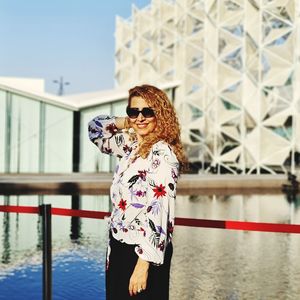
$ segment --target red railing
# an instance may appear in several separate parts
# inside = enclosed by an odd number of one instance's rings
[[[175,220],[175,225],[180,226],[200,227],[205,228],[214,228],[235,230],[256,231],[272,232],[285,233],[291,233],[300,234],[300,225],[294,224],[263,223],[259,222],[250,222],[227,220],[213,220],[203,219],[185,218],[177,217]],[[79,210],[60,208],[51,208],[51,214],[53,215],[78,217],[87,218],[102,219],[109,216],[111,214],[109,212],[97,211],[83,210]],[[40,207],[22,206],[8,206],[0,205],[0,212],[27,213],[36,214],[40,212]]]
[[[42,228],[43,250],[43,300],[52,300],[52,228],[52,223],[51,219],[52,215],[67,216],[87,218],[102,219],[109,216],[109,212],[81,210],[58,208],[53,208],[49,205],[42,205],[38,207],[26,206],[18,206],[0,205],[0,212],[13,213],[17,213],[40,214],[42,217]],[[263,223],[253,222],[231,221],[199,219],[185,218],[177,218],[175,220],[175,225],[184,226],[208,228],[215,228],[239,230],[254,231],[278,232],[287,233],[300,233],[300,225],[292,224]]]

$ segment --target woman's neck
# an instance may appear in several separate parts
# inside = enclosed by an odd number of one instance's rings
[[[143,140],[142,136],[141,136],[137,134],[137,139],[139,146],[141,144]]]

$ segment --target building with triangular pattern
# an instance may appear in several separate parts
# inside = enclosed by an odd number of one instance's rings
[[[203,172],[258,173],[268,173],[294,171],[300,163],[300,91],[298,87],[300,80],[300,2],[296,0],[180,0],[173,1],[160,0],[152,0],[151,4],[141,9],[132,6],[132,15],[128,20],[117,17],[115,37],[116,42],[115,65],[115,74],[116,86],[126,88],[144,82],[155,84],[177,80],[181,83],[176,91],[175,106],[179,114],[182,126],[182,137],[191,161],[197,163]]]

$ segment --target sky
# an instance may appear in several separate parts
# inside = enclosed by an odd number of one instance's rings
[[[46,92],[57,93],[59,85],[52,82],[63,76],[65,81],[70,83],[65,89],[65,94],[81,93],[114,88],[114,45],[115,19],[116,15],[126,18],[131,16],[132,3],[140,9],[150,4],[151,0],[48,0],[44,1],[38,0],[0,0],[0,76],[34,78],[44,78],[46,83]]]

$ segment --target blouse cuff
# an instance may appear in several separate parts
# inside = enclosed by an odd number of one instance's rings
[[[102,139],[103,138],[110,138],[119,131],[118,130],[116,126],[116,124],[115,117],[111,117],[106,115],[99,115],[89,122],[89,136],[90,140],[93,140],[98,138]]]
[[[161,254],[160,254],[153,249],[150,250],[152,250],[151,252],[146,250],[145,248],[141,247],[141,245],[137,245],[135,248],[135,253],[142,259],[156,266],[162,265],[164,261],[164,251],[161,251]],[[158,251],[160,251],[159,248]]]

